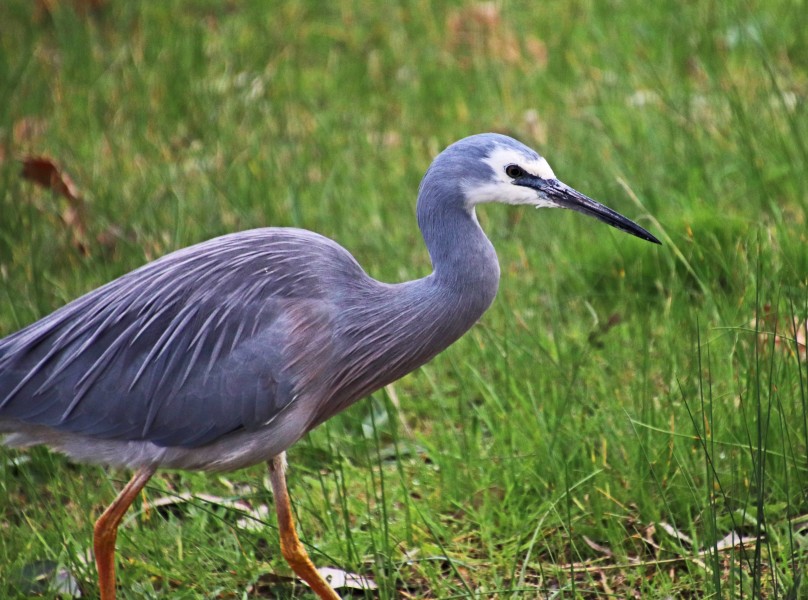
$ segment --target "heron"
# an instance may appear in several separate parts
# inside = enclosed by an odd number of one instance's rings
[[[158,469],[230,471],[266,461],[277,514],[281,553],[295,574],[322,600],[340,598],[312,563],[297,534],[286,482],[286,450],[306,433],[355,402],[425,364],[467,332],[493,303],[501,274],[495,250],[476,219],[476,206],[485,203],[567,208],[585,214],[656,245],[660,241],[641,226],[558,180],[545,158],[521,142],[502,134],[484,133],[460,139],[437,155],[421,180],[416,207],[417,220],[433,269],[423,278],[401,283],[384,283],[369,276],[349,252],[333,240],[304,229],[271,227],[231,233],[167,254],[92,291],[0,341],[0,434],[9,447],[45,445],[78,461],[134,470],[134,475],[94,524],[93,545],[101,600],[113,600],[116,594],[115,543],[119,524],[130,505]]]

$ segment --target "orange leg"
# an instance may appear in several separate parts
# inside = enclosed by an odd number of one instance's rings
[[[156,466],[143,466],[138,470],[112,503],[97,520],[94,527],[94,545],[95,559],[97,568],[101,600],[115,600],[116,592],[115,585],[116,581],[115,570],[115,545],[118,527],[124,515],[138,494],[156,471]]]
[[[281,453],[269,461],[270,479],[274,495],[279,527],[281,551],[284,557],[296,575],[307,584],[321,600],[341,600],[338,595],[317,570],[309,558],[296,532],[285,477],[285,453]]]

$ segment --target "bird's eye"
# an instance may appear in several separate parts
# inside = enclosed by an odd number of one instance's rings
[[[510,165],[506,166],[505,171],[506,175],[511,178],[515,179],[526,175],[526,172],[519,166],[515,164]]]

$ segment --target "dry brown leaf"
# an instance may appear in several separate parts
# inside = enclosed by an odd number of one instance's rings
[[[22,177],[49,189],[65,197],[71,202],[81,202],[80,196],[72,179],[65,173],[60,171],[54,162],[50,159],[46,157],[28,156],[22,160],[23,166]]]
[[[448,49],[452,54],[460,57],[460,62],[467,66],[474,55],[481,54],[513,64],[521,63],[524,57],[517,35],[502,19],[499,4],[492,2],[478,2],[449,12],[446,19],[447,43]],[[528,53],[532,56],[538,57],[538,66],[546,65],[546,48],[542,48],[542,41],[531,37],[526,44]]]
[[[595,551],[600,553],[608,557],[614,556],[613,555],[612,551],[607,547],[601,545],[595,542],[585,535],[582,535],[583,539],[586,544]]]
[[[36,0],[34,15],[36,21],[41,23],[51,16],[56,10],[60,4],[68,4],[78,14],[84,16],[95,13],[96,14],[104,8],[107,0],[70,0],[66,2],[63,0]]]
[[[547,66],[548,60],[548,49],[546,43],[542,40],[534,36],[528,36],[525,40],[525,44],[526,50],[530,57],[534,65],[543,68]]]
[[[614,591],[609,584],[609,579],[607,575],[603,569],[599,569],[595,572],[598,577],[603,590],[606,596],[611,597],[616,595]]]
[[[63,223],[72,235],[74,244],[84,255],[88,254],[87,236],[86,205],[71,177],[57,166],[53,160],[47,157],[37,156],[28,156],[22,159],[22,177],[50,190],[66,199],[68,204],[61,216]]]
[[[688,546],[693,547],[693,541],[690,537],[683,533],[673,526],[666,522],[662,521],[658,523],[658,524],[662,530],[666,532],[667,534]]]

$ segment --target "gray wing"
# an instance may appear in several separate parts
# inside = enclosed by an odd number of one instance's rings
[[[288,355],[315,346],[321,355],[328,352],[330,312],[324,281],[336,269],[350,271],[349,277],[365,275],[347,251],[330,240],[299,229],[262,229],[225,236],[170,254],[83,296],[32,325],[0,341],[0,419],[15,419],[100,438],[150,441],[162,446],[198,447],[239,429],[256,429],[269,422],[294,399],[295,379],[287,365],[300,362],[300,356]],[[311,338],[304,343],[288,337],[301,331]]]

